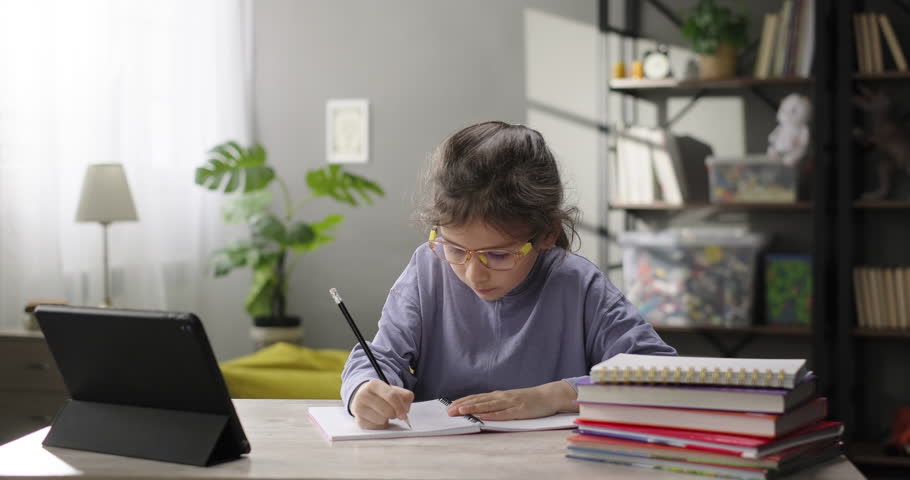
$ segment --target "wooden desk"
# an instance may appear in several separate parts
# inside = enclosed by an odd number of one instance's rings
[[[254,479],[359,479],[370,480],[395,478],[416,479],[565,479],[602,478],[623,479],[694,479],[699,477],[652,470],[566,459],[563,451],[569,431],[514,433],[485,433],[455,436],[340,442],[330,445],[311,424],[306,413],[308,406],[340,404],[336,401],[284,400],[236,400],[235,405],[252,447],[252,452],[245,458],[208,468],[196,467],[41,446],[47,428],[0,447],[0,478],[72,478],[142,480],[176,478]],[[798,479],[860,479],[864,478],[848,460],[839,459],[797,474]]]

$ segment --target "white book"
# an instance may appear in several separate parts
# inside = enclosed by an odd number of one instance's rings
[[[815,0],[803,0],[800,19],[798,56],[796,62],[796,75],[803,77],[810,77],[814,53],[815,37]]]
[[[675,137],[668,129],[633,126],[620,131],[617,140],[617,154],[623,167],[628,174],[623,181],[635,186],[636,195],[632,201],[638,203],[651,203],[659,199],[669,204],[682,204],[688,196],[680,151]],[[661,193],[658,197],[655,182],[659,185]]]
[[[856,324],[861,328],[868,327],[869,320],[866,311],[866,289],[864,285],[865,280],[863,277],[863,267],[855,267],[853,270],[853,303],[856,304]]]
[[[768,13],[765,17],[759,47],[759,51],[756,60],[754,71],[754,76],[758,78],[767,78],[770,74],[771,61],[773,56],[777,30],[779,21],[779,17],[777,13]]]
[[[805,359],[724,358],[712,357],[687,357],[652,355],[639,355],[622,353],[595,365],[590,371],[591,381],[597,383],[655,383],[718,385],[733,385],[755,387],[771,387],[791,389],[808,375]]]
[[[578,414],[573,413],[562,413],[547,417],[525,420],[497,421],[483,421],[472,416],[449,416],[446,410],[449,401],[445,399],[433,400],[413,403],[408,414],[412,429],[408,427],[403,421],[395,419],[390,421],[387,428],[379,430],[364,429],[357,425],[353,417],[349,414],[344,406],[310,407],[307,412],[310,419],[330,442],[350,440],[438,436],[478,433],[484,431],[513,432],[570,429],[575,427],[574,421]]]
[[[867,33],[870,39],[871,54],[873,73],[882,73],[884,70],[882,53],[881,36],[879,30],[879,24],[875,13],[864,13],[864,17],[867,27]]]

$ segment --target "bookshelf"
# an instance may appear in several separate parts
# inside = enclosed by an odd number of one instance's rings
[[[870,73],[854,73],[853,76],[854,80],[859,81],[893,80],[905,80],[910,79],[910,72],[892,71],[886,71],[888,72]]]
[[[910,209],[910,201],[862,201],[858,200],[853,202],[853,208],[857,209],[872,210],[895,210]]]
[[[829,122],[812,122],[813,151],[818,152],[816,172],[809,188],[817,195],[805,195],[790,203],[714,203],[704,200],[681,203],[611,201],[605,207],[607,219],[620,217],[624,231],[643,229],[655,231],[669,225],[686,226],[685,219],[696,218],[695,223],[713,225],[727,221],[721,217],[744,218],[750,229],[763,233],[780,233],[765,253],[808,254],[813,255],[813,326],[783,326],[758,324],[747,327],[682,327],[654,326],[672,343],[685,337],[706,339],[716,355],[736,356],[748,345],[758,342],[757,346],[770,345],[782,337],[792,345],[800,345],[797,353],[809,357],[814,369],[824,375],[831,364],[827,339],[831,337],[827,300],[833,284],[831,274],[832,228],[828,216],[831,211],[831,157],[826,152],[830,152],[831,132]],[[750,141],[749,152],[764,151],[767,145],[767,136],[774,127],[778,103],[787,93],[798,92],[808,96],[812,101],[813,117],[828,118],[833,51],[824,31],[820,28],[815,30],[816,61],[811,76],[783,76],[764,78],[741,76],[718,80],[613,78],[606,83],[608,92],[625,98],[614,123],[628,125],[628,104],[647,101],[658,114],[657,124],[669,129],[701,99],[714,96],[740,98],[749,114],[748,127],[762,131],[751,135],[759,140]],[[628,35],[632,44],[646,37],[641,30],[641,5],[620,1],[627,10],[619,27],[603,14],[616,0],[601,0],[601,31]],[[764,288],[753,288],[754,319],[763,317]],[[816,10],[816,23],[821,25],[831,9],[829,2],[819,1]],[[670,114],[669,100],[674,97],[688,104]],[[763,283],[762,256],[757,263],[756,287]],[[758,6],[760,2],[749,2],[754,11],[780,9],[773,6]],[[746,105],[752,105],[762,111],[752,112]],[[631,113],[631,124],[635,124],[637,113]],[[630,51],[627,44],[622,50],[627,57]],[[831,390],[828,385],[820,385],[822,391]],[[749,67],[737,69],[752,72],[751,62]],[[711,130],[712,125],[704,124],[702,128]],[[619,152],[611,147],[611,156]]]
[[[610,208],[618,210],[637,211],[645,211],[649,210],[662,211],[683,210],[705,208],[724,210],[754,210],[777,211],[811,211],[812,207],[812,202],[776,203],[721,203],[699,202],[689,202],[682,204],[672,204],[659,202],[648,204],[638,204],[617,202],[610,204]]]
[[[812,322],[809,327],[782,327],[763,325],[737,328],[715,327],[655,327],[672,342],[684,336],[707,338],[724,355],[735,355],[750,342],[766,339],[806,343],[813,368],[820,376],[819,391],[831,397],[831,418],[846,422],[849,457],[860,466],[897,468],[905,479],[910,459],[886,456],[880,446],[882,432],[888,429],[894,405],[910,405],[910,384],[888,379],[905,377],[910,354],[906,346],[910,330],[859,327],[854,296],[853,267],[864,265],[910,268],[910,197],[868,202],[860,197],[874,183],[874,152],[863,148],[855,139],[855,129],[862,126],[862,112],[856,109],[852,100],[860,85],[888,93],[903,115],[904,125],[910,110],[910,71],[896,72],[885,41],[885,72],[858,72],[853,27],[853,12],[868,10],[888,15],[905,52],[910,52],[910,2],[899,0],[850,0],[842,2],[817,1],[816,24],[816,56],[811,78],[760,79],[740,77],[719,81],[616,79],[607,82],[608,92],[631,99],[623,102],[623,113],[634,102],[663,102],[672,97],[692,97],[694,102],[709,96],[759,96],[769,106],[774,105],[771,96],[792,91],[806,92],[813,100],[813,149],[817,154],[811,194],[792,204],[717,204],[701,201],[680,204],[613,202],[604,206],[608,217],[620,214],[625,231],[670,222],[679,217],[693,217],[705,211],[759,220],[760,227],[790,235],[799,230],[810,232],[807,250],[815,259],[813,275],[814,290]],[[634,33],[637,39],[647,37],[639,31],[641,20],[627,15],[623,30]],[[668,120],[667,106],[655,107],[662,116],[658,120],[672,126],[677,114]],[[603,9],[610,1],[602,0]]]
[[[833,346],[838,356],[838,369],[841,373],[835,392],[839,407],[837,415],[848,425],[847,456],[867,474],[889,474],[888,478],[906,478],[910,467],[910,458],[885,455],[882,445],[896,406],[910,404],[910,386],[891,377],[895,368],[904,370],[910,361],[905,342],[910,338],[910,329],[872,328],[860,326],[853,280],[853,269],[859,266],[910,267],[910,256],[902,239],[910,237],[910,198],[869,201],[860,198],[874,183],[874,161],[870,161],[877,153],[864,147],[854,140],[854,129],[864,126],[864,112],[853,107],[852,98],[860,85],[886,93],[903,112],[909,106],[902,100],[910,87],[910,72],[894,71],[896,67],[890,48],[882,38],[883,72],[862,72],[857,56],[854,14],[865,12],[884,14],[894,26],[898,40],[905,52],[910,42],[907,28],[910,24],[910,12],[900,0],[856,1],[837,2],[833,23],[835,50],[853,52],[837,58],[834,79],[834,116],[835,146],[833,152],[837,169],[835,179],[836,285],[834,291],[835,332]]]
[[[856,337],[886,338],[898,340],[903,340],[910,339],[910,330],[902,329],[879,329],[859,327],[852,329],[852,335]]]
[[[623,78],[610,80],[609,85],[610,89],[616,91],[624,91],[665,89],[684,90],[739,89],[763,86],[788,86],[807,85],[812,83],[815,79],[804,77],[778,77],[772,78],[734,77],[736,78],[712,80],[645,79]]]
[[[676,333],[721,333],[725,332],[747,334],[751,334],[775,336],[807,336],[811,333],[809,328],[800,326],[770,325],[754,325],[742,327],[726,326],[655,326],[655,330],[659,332]]]

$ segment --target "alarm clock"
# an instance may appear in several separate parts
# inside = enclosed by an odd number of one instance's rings
[[[646,78],[651,79],[663,79],[671,76],[670,59],[669,61],[668,49],[666,45],[659,45],[656,49],[645,52],[643,56],[643,73]]]

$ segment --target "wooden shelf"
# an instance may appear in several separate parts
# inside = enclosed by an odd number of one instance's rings
[[[744,327],[702,326],[660,326],[654,325],[655,330],[662,333],[727,333],[782,336],[806,336],[810,334],[809,328],[804,326],[772,325],[756,325]]]
[[[891,209],[910,209],[910,201],[866,201],[858,200],[853,203],[853,207],[859,209],[884,209],[882,210]]]
[[[885,454],[881,445],[869,442],[853,442],[847,449],[847,455],[849,459],[857,465],[874,466],[901,467],[910,468],[910,457],[902,456],[890,456]]]
[[[853,76],[854,80],[864,81],[883,80],[891,80],[910,79],[910,72],[888,71],[889,72],[873,73],[855,73]]]
[[[762,79],[750,77],[736,77],[727,79],[710,80],[646,79],[622,78],[609,80],[609,89],[621,91],[667,89],[736,89],[757,86],[788,85],[807,85],[813,82],[813,78],[799,77],[783,77]]]
[[[623,210],[638,211],[684,210],[700,208],[710,208],[728,210],[763,210],[778,211],[782,210],[786,211],[793,210],[811,210],[812,206],[811,202],[781,203],[721,203],[699,202],[681,204],[671,204],[658,202],[649,204],[619,203],[614,203],[610,204],[610,208]]]
[[[852,335],[860,337],[877,337],[900,338],[910,338],[910,329],[897,329],[875,328],[858,327],[852,330]]]

